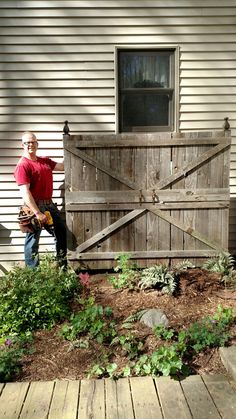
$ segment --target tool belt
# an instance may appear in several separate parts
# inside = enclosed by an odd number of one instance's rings
[[[19,213],[17,218],[20,229],[23,233],[27,233],[28,232],[33,233],[41,229],[41,224],[39,220],[37,218],[34,213],[29,207],[25,206],[21,206],[19,209]]]

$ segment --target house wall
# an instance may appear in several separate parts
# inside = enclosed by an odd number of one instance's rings
[[[236,0],[194,0],[142,1],[138,0],[70,1],[0,1],[0,195],[0,196],[0,272],[23,260],[23,235],[18,229],[16,218],[21,199],[12,174],[16,163],[21,154],[20,138],[23,130],[34,130],[40,141],[40,153],[59,160],[63,156],[62,135],[64,120],[68,119],[71,131],[75,133],[115,133],[115,77],[114,58],[115,46],[162,46],[179,45],[179,127],[181,131],[222,129],[224,116],[229,116],[232,135],[231,164],[231,197],[229,249],[236,254],[236,43]],[[54,196],[60,207],[63,201],[63,174],[55,174]],[[41,251],[53,248],[52,240],[45,232],[41,240]]]

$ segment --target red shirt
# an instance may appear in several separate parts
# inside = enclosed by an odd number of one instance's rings
[[[33,197],[36,201],[41,200],[48,200],[52,198],[53,188],[53,179],[52,170],[56,167],[56,162],[47,157],[37,157],[36,161],[31,160],[23,156],[19,161],[15,169],[14,174],[18,186],[28,184],[30,185],[30,191]]]

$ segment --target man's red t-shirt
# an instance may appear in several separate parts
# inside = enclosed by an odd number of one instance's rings
[[[30,184],[30,191],[32,195],[36,201],[41,200],[49,200],[52,198],[53,188],[53,181],[52,170],[56,167],[56,162],[47,157],[37,157],[36,161],[31,160],[23,156],[19,161],[15,169],[14,174],[18,186],[28,184]]]

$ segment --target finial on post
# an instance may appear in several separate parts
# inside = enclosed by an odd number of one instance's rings
[[[230,129],[230,125],[228,121],[229,118],[227,117],[225,117],[224,120],[225,121],[223,125],[223,129],[225,130],[229,130]]]
[[[63,133],[66,135],[70,135],[69,132],[70,130],[68,124],[68,120],[66,120],[65,123],[63,130]]]

